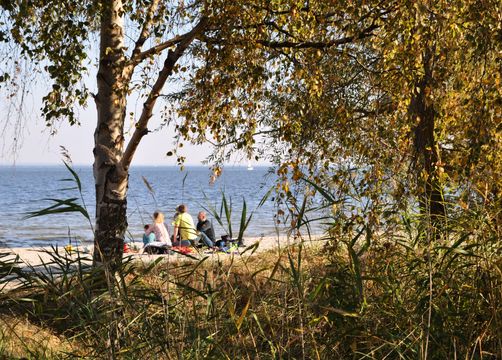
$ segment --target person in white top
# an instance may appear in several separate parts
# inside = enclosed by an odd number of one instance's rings
[[[154,222],[153,225],[148,228],[145,233],[148,235],[153,232],[155,234],[156,242],[158,242],[172,246],[171,240],[167,229],[164,223],[164,217],[163,213],[159,211],[155,211],[153,215]]]

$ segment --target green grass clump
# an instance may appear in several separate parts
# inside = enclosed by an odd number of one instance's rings
[[[200,260],[172,261],[147,265],[126,260],[112,290],[98,281],[98,274],[74,261],[70,267],[62,255],[55,255],[52,275],[40,271],[18,272],[23,281],[18,289],[2,295],[2,312],[11,319],[21,319],[72,344],[64,349],[59,343],[38,347],[54,358],[78,357],[97,358],[221,359],[308,359],[457,358],[495,359],[501,355],[500,310],[501,298],[500,246],[496,241],[474,237],[458,238],[450,244],[437,244],[424,249],[418,234],[411,236],[403,235],[382,239],[376,237],[369,248],[358,256],[356,266],[349,250],[334,238],[318,244],[295,245],[284,250],[250,255],[251,249],[243,255],[204,258]],[[16,328],[2,327],[1,356],[9,357]],[[27,348],[12,356],[33,356]]]

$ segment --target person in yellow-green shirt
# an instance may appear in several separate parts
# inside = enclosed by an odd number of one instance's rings
[[[179,242],[181,246],[190,244],[195,245],[202,241],[205,245],[211,248],[214,246],[213,242],[208,238],[206,234],[197,231],[191,216],[188,212],[188,207],[184,204],[180,204],[177,209],[178,214],[173,222],[174,230],[173,238],[176,239],[179,232],[180,238],[180,242]]]

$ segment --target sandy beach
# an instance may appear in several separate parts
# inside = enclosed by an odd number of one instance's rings
[[[5,254],[2,259],[3,261],[15,259],[17,257],[20,262],[18,266],[25,267],[33,266],[37,267],[43,264],[50,264],[53,260],[53,254],[57,248],[45,247],[17,247],[15,248],[0,248],[0,255]],[[246,238],[244,244],[245,246],[239,248],[238,253],[250,254],[256,255],[262,252],[274,249],[280,250],[290,245],[301,242],[300,240],[285,236],[275,237]],[[131,257],[140,261],[149,262],[161,258],[167,261],[174,261],[188,258],[184,254],[164,255],[150,255],[142,252],[142,243],[137,242],[128,244],[133,251],[124,253],[124,257]],[[92,246],[81,246],[79,247],[72,247],[71,250],[64,247],[57,247],[58,254],[68,257],[70,260],[75,259],[79,256],[90,263],[92,256]],[[189,255],[197,258],[201,258],[205,256],[217,254],[219,258],[237,254],[226,254],[222,252],[213,252],[202,249],[199,251],[195,251]],[[317,243],[321,240],[319,235],[309,240],[304,241],[304,243]],[[256,249],[245,249],[256,246]]]

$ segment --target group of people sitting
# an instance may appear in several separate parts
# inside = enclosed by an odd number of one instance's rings
[[[144,227],[145,232],[143,236],[143,251],[149,253],[160,254],[173,247],[198,247],[205,246],[211,249],[218,248],[214,245],[218,245],[224,248],[224,244],[221,246],[220,241],[216,242],[214,229],[205,212],[201,210],[198,214],[198,222],[195,226],[192,216],[188,212],[188,208],[184,203],[177,207],[173,223],[173,235],[170,237],[165,221],[164,213],[158,211],[154,212],[153,217],[154,222]]]

